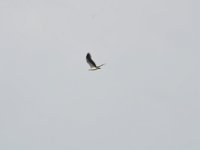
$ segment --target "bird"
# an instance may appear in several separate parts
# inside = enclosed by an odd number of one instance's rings
[[[94,61],[93,61],[90,53],[87,53],[86,58],[86,60],[90,67],[89,71],[94,71],[102,68],[99,68],[105,64],[102,64],[98,66],[96,65]]]

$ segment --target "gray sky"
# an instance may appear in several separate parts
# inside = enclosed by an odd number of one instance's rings
[[[200,48],[199,43],[200,37],[199,2],[194,0],[138,0],[134,1],[128,0],[55,0],[38,0],[30,1],[20,0],[16,1],[8,0],[0,0],[0,7],[0,127],[0,149],[5,150],[117,150],[195,150],[200,149],[200,121],[199,117],[200,111],[200,73],[199,69],[200,63]],[[85,60],[85,56],[87,52],[91,53],[97,64],[106,63],[100,71],[88,72],[89,67]]]

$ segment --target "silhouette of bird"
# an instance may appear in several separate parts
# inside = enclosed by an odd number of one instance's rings
[[[98,66],[96,65],[94,61],[93,61],[90,53],[87,53],[86,58],[86,60],[90,67],[89,71],[94,71],[102,68],[99,68],[105,64],[102,64]]]

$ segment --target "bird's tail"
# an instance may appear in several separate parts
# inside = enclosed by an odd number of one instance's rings
[[[102,64],[96,67],[99,69],[102,69],[100,67],[106,64]]]
[[[102,64],[100,65],[89,69],[89,71],[94,71],[102,68],[99,68],[104,65],[106,64]]]

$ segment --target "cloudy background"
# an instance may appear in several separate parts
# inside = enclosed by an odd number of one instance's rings
[[[5,150],[128,150],[195,150],[200,149],[200,121],[199,117],[200,111],[200,73],[199,69],[200,63],[200,33],[199,8],[200,2],[193,0],[104,0],[38,0],[30,1],[20,0],[16,1],[10,0],[0,0],[0,149]],[[100,71],[88,72],[89,67],[84,59],[87,52],[91,53],[97,64],[106,63]]]

